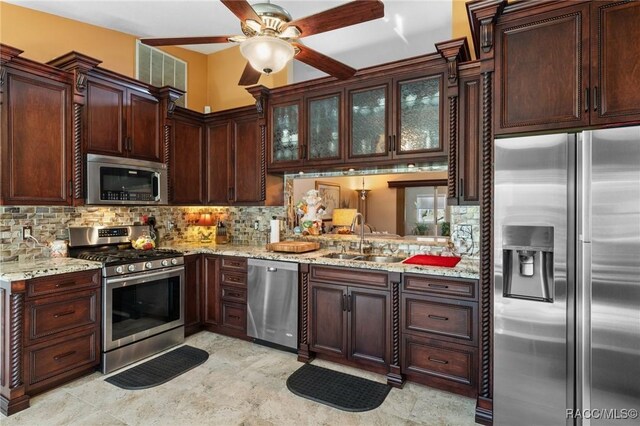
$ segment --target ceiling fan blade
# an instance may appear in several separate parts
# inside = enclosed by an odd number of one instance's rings
[[[239,81],[238,85],[242,86],[246,86],[253,85],[257,84],[260,78],[261,74],[260,72],[256,70],[251,66],[249,62],[247,62],[242,75]]]
[[[263,25],[262,19],[260,17],[246,0],[221,0],[221,3],[225,5],[236,17],[243,21],[249,20],[253,20],[257,22],[261,25]]]
[[[299,28],[303,37],[353,25],[380,18],[384,16],[384,4],[378,0],[356,0],[334,8],[309,16],[289,22],[286,27],[294,26]]]
[[[178,45],[201,44],[221,43],[225,43],[229,42],[228,38],[235,37],[232,35],[227,36],[215,36],[193,37],[164,38],[158,38],[140,39],[141,43],[151,46]]]
[[[299,49],[299,53],[294,58],[341,80],[347,79],[355,74],[356,70],[338,61],[320,53],[306,46],[299,43],[292,43],[293,46]]]

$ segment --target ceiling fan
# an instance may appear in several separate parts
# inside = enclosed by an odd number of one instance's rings
[[[240,43],[241,53],[248,61],[238,84],[243,86],[256,84],[262,73],[267,74],[280,71],[293,58],[305,63],[339,79],[346,79],[352,76],[356,70],[302,44],[300,38],[353,25],[379,18],[384,16],[384,6],[381,0],[357,0],[307,17],[294,20],[284,8],[271,3],[260,3],[251,5],[245,0],[220,0],[228,9],[241,20],[242,35],[141,39],[142,43],[153,46],[221,43],[233,42]]]

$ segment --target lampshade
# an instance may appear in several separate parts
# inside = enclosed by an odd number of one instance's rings
[[[357,209],[334,209],[332,216],[332,222],[334,226],[350,226],[357,212]]]
[[[293,58],[295,51],[291,44],[283,40],[276,37],[263,35],[252,37],[244,41],[240,45],[240,49],[241,53],[249,62],[253,68],[260,72],[268,75],[280,71]]]
[[[209,226],[213,225],[213,221],[212,214],[210,213],[201,213],[200,216],[198,223],[201,226]]]

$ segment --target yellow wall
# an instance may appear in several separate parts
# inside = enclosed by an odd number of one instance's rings
[[[471,32],[467,15],[466,4],[468,0],[452,0],[452,38],[468,37],[467,38],[472,57],[475,57],[472,38],[471,36]]]
[[[237,107],[249,105],[255,102],[254,98],[248,93],[244,87],[237,84],[241,76],[246,64],[246,60],[242,56],[238,46],[234,46],[209,55],[208,58],[208,101],[213,111],[219,111]],[[270,88],[282,86],[288,84],[289,79],[288,77],[291,65],[289,64],[286,68],[279,72],[268,76],[262,75],[258,83]]]
[[[0,1],[0,42],[25,51],[21,56],[42,63],[72,51],[77,51],[102,61],[101,67],[135,78],[135,36],[128,34],[37,11]],[[187,87],[188,91],[188,108],[201,112],[207,101],[207,56],[199,53],[175,47],[162,48],[172,55],[186,61],[188,65]]]

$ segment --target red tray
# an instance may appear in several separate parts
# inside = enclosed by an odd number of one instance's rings
[[[454,267],[458,264],[461,259],[460,257],[446,256],[437,256],[431,255],[419,254],[408,258],[401,262],[406,264],[423,265],[432,266],[447,267]]]

